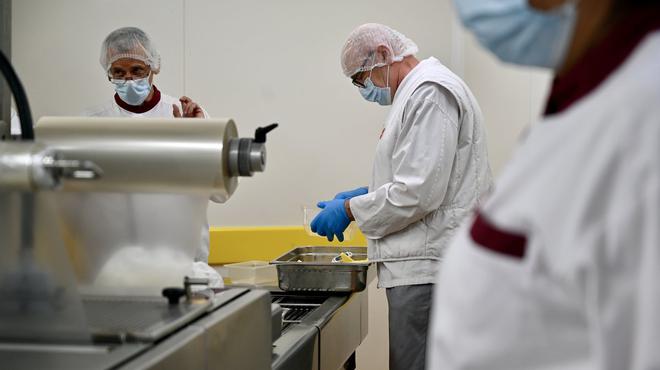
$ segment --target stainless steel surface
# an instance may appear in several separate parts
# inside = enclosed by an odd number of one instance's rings
[[[31,344],[15,343],[0,343],[0,363],[3,369],[10,369],[15,370],[24,369],[35,370],[39,369],[58,370],[76,370],[81,369],[90,370],[111,369],[142,352],[148,349],[152,345],[141,343],[127,343],[120,345],[88,345],[84,346],[72,345]]]
[[[65,181],[63,189],[69,191],[117,191],[136,192],[211,193],[222,200],[227,200],[237,187],[237,178],[230,174],[228,163],[229,141],[239,135],[232,119],[149,119],[66,117],[43,117],[36,126],[36,136],[49,147],[61,152],[65,158],[75,160],[91,160],[104,170],[103,178],[93,184],[80,181]]]
[[[122,342],[127,341],[136,341],[151,342],[159,339],[184,326],[205,313],[212,303],[207,300],[199,300],[191,302],[186,301],[175,305],[170,305],[164,297],[153,297],[83,296],[83,305],[92,335],[98,340]]]
[[[368,320],[368,292],[364,291],[358,293],[335,295],[330,295],[318,293],[308,294],[282,292],[284,293],[273,292],[273,300],[285,308],[289,307],[293,310],[298,309],[293,315],[289,315],[289,324],[283,332],[280,338],[274,343],[272,369],[313,369],[336,370],[342,367],[350,358],[367,334]]]
[[[320,329],[320,356],[319,361],[321,370],[335,370],[340,369],[343,365],[355,351],[367,334],[365,328],[369,318],[364,314],[368,305],[368,292],[360,292],[353,295],[336,310],[333,315],[331,320],[324,321]]]
[[[68,254],[63,244],[58,223],[48,198],[49,192],[21,193],[0,191],[0,267],[0,341],[21,342],[42,342],[60,343],[89,341],[90,336],[85,321],[82,306]]]
[[[337,292],[358,292],[364,290],[367,285],[367,273],[370,263],[332,263],[332,259],[341,252],[348,251],[352,252],[356,260],[367,259],[367,252],[365,247],[330,247],[310,246],[295,248],[270,262],[277,265],[279,286],[284,291],[314,291]]]
[[[263,290],[251,290],[212,315],[203,318],[193,325],[205,328],[206,357],[208,369],[270,369],[272,349],[271,330],[271,309],[270,294]]]
[[[166,334],[158,341],[141,341],[141,338],[126,338],[124,342],[102,342],[103,338],[97,338],[97,343],[84,345],[63,343],[57,344],[43,343],[0,342],[0,367],[10,369],[155,369],[270,369],[271,357],[271,306],[269,292],[243,289],[230,289],[219,292],[211,300],[202,315]],[[144,312],[126,312],[130,307],[118,308],[111,314],[116,304],[110,303],[104,314],[115,316],[109,320],[121,320],[120,325],[150,327],[144,323],[155,320],[153,307],[148,308],[148,319],[143,322],[140,318],[144,316]],[[139,311],[144,311],[139,305],[133,305]]]
[[[273,358],[271,366],[272,370],[287,370],[291,369],[310,370],[314,370],[318,369],[319,363],[319,357],[318,328],[312,325],[294,325],[274,342],[273,347]]]
[[[207,278],[197,278],[186,276],[184,278],[184,285],[186,300],[191,301],[193,297],[193,292],[192,287],[195,286],[208,286],[209,284],[209,279]]]
[[[44,145],[31,142],[0,142],[0,188],[3,191],[26,191],[40,189],[50,189],[54,188],[59,184],[59,180],[52,171],[46,168],[48,161],[53,160],[55,155],[53,150],[46,149]]]
[[[200,317],[225,305],[248,292],[246,288],[224,290],[216,293],[204,291],[196,292],[191,300],[182,301],[178,304],[169,304],[165,297],[113,296],[83,295],[83,305],[86,318],[91,332],[97,343],[108,342],[112,343],[131,342],[137,341],[144,342],[155,342],[187,325]]]
[[[177,369],[210,369],[237,370],[248,369],[253,370],[270,369],[271,357],[271,318],[269,293],[265,291],[252,290],[189,325],[182,331],[175,334],[121,367],[121,369],[150,369],[154,370]]]
[[[239,151],[239,144],[240,140],[234,139],[229,141],[228,162],[229,174],[236,176],[238,176],[239,172],[239,168],[238,168],[240,152]]]
[[[282,334],[273,344],[273,351],[272,370],[299,369],[318,369],[319,361],[319,330],[315,319],[311,321],[306,319],[315,312],[317,317],[323,317],[329,319],[332,313],[332,307],[327,305],[321,308],[330,297],[323,295],[303,295],[294,293],[278,292],[272,291],[272,301],[280,305],[284,310]]]
[[[322,305],[324,301],[329,298],[326,296],[294,296],[290,295],[273,293],[273,302],[281,306],[284,310],[282,318],[282,331],[284,332],[289,329],[292,325],[300,324],[305,317],[310,314]]]
[[[265,169],[267,156],[266,151],[265,145],[258,143],[252,142],[249,154],[250,167],[253,172],[263,172]]]
[[[283,315],[284,311],[282,307],[275,303],[271,303],[271,329],[272,327],[271,333],[272,341],[278,340],[276,339],[280,337],[283,327]]]
[[[266,158],[266,147],[261,143],[255,143],[252,139],[244,138],[232,139],[229,143],[229,173],[234,176],[252,176],[254,172],[262,172],[265,170]]]
[[[145,369],[160,370],[201,369],[209,369],[206,356],[205,339],[205,333],[203,328],[192,325],[183,329],[142,354],[119,367],[120,369],[129,370],[141,370]]]
[[[41,162],[44,167],[45,168],[58,175],[58,177],[80,181],[94,180],[100,178],[103,172],[95,163],[85,160],[73,160],[61,159],[51,156],[45,156]]]

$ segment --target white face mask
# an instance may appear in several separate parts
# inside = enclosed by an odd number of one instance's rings
[[[577,17],[577,1],[572,0],[556,9],[545,12],[537,10],[530,6],[527,0],[454,0],[459,16],[466,28],[472,31],[482,45],[494,53],[500,60],[516,64],[557,69],[564,62],[573,33]]]
[[[151,85],[149,82],[149,76],[144,78],[135,80],[126,80],[112,79],[111,81],[114,86],[116,92],[123,101],[130,105],[136,106],[141,105],[148,96],[151,90]]]

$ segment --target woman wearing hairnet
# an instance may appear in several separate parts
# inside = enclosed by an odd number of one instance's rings
[[[365,100],[391,106],[376,149],[371,186],[336,194],[335,199],[319,203],[323,210],[312,222],[312,230],[323,236],[343,240],[343,231],[353,219],[367,238],[369,260],[377,262],[379,286],[386,288],[389,311],[390,369],[424,369],[425,349],[432,284],[446,245],[456,228],[470,211],[481,194],[489,189],[492,181],[487,155],[485,134],[480,109],[472,93],[462,81],[435,58],[418,61],[414,55],[418,50],[415,44],[399,32],[381,24],[366,24],[357,28],[349,36],[340,55],[344,74],[351,79]]]
[[[555,77],[542,122],[532,129],[497,182],[496,190],[452,242],[439,278],[434,301],[428,351],[430,369],[514,369],[659,369],[660,365],[660,170],[660,1],[636,0],[453,0],[463,22],[483,45],[505,62],[553,69]]]

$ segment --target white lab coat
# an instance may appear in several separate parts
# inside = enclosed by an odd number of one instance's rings
[[[592,91],[562,112],[548,117],[531,131],[500,178],[495,191],[479,212],[501,236],[475,243],[475,228],[468,222],[451,245],[439,278],[435,294],[428,350],[429,369],[455,370],[460,369],[514,370],[521,369],[612,369],[660,369],[660,179],[660,32],[645,39],[619,68]],[[523,253],[503,254],[514,244],[524,246]],[[494,239],[507,240],[509,244],[491,245]]]
[[[117,104],[114,98],[99,106],[90,109],[84,112],[84,115],[88,116],[109,117],[122,117],[145,118],[173,118],[173,104],[177,105],[181,110],[181,104],[178,99],[161,92],[161,98],[157,105],[148,111],[143,113],[135,113],[125,110]],[[204,109],[204,114],[206,118],[210,118],[208,114]]]
[[[369,194],[350,199],[350,207],[358,225],[368,240],[369,259],[379,263],[379,287],[385,287],[433,283],[438,263],[448,242],[456,229],[473,207],[480,196],[490,188],[492,180],[487,154],[485,132],[479,106],[467,86],[454,74],[433,57],[420,62],[402,81],[397,91],[380,140],[377,146]],[[444,92],[448,92],[449,98],[458,108],[458,118],[448,116]]]
[[[83,115],[101,117],[121,117],[144,118],[173,118],[173,104],[178,106],[181,110],[181,104],[178,99],[165,94],[161,92],[161,97],[157,105],[148,111],[143,113],[135,113],[125,110],[117,104],[114,98],[102,105],[91,109],[85,112]],[[201,244],[195,256],[195,261],[207,262],[209,254],[209,227],[207,221],[202,228]],[[209,117],[208,113],[204,109],[204,115],[207,119]],[[211,200],[218,202],[212,196]]]

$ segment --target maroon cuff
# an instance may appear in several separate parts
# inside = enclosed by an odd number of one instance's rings
[[[525,256],[527,240],[527,236],[499,229],[488,220],[479,212],[470,230],[470,234],[474,242],[480,246],[490,250],[494,252],[504,254],[521,259]]]

